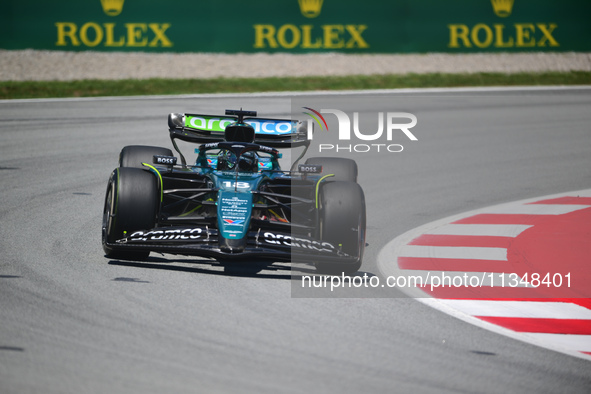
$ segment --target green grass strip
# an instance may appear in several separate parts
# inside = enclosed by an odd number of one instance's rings
[[[568,85],[591,85],[591,72],[574,72],[521,73],[512,74],[496,73],[454,74],[423,74],[351,76],[310,77],[260,78],[179,79],[115,80],[47,81],[8,81],[0,82],[0,99],[49,98],[113,96],[160,95],[214,93],[229,93],[295,91],[336,90],[381,89],[438,87],[503,86]]]

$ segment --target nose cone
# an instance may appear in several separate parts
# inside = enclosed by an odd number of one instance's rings
[[[220,236],[219,242],[219,246],[221,251],[225,253],[229,253],[233,254],[242,253],[245,248],[247,239],[244,237],[241,239],[228,239]]]

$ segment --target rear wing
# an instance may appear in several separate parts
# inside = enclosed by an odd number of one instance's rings
[[[255,130],[255,143],[275,148],[290,148],[302,146],[309,146],[310,142],[308,134],[314,130],[308,130],[308,122],[292,120],[251,117],[233,116],[218,116],[214,115],[171,113],[168,117],[169,130],[173,140],[177,138],[184,141],[197,143],[224,142],[224,129],[229,125],[240,120],[252,126]],[[256,115],[256,112],[250,111],[239,111],[245,113]]]

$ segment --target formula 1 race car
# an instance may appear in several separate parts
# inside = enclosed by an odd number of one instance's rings
[[[357,182],[357,165],[353,159],[322,157],[310,158],[303,164],[297,164],[309,147],[308,122],[289,120],[258,118],[255,111],[226,110],[226,116],[172,113],[168,117],[170,138],[180,160],[167,148],[137,145],[124,147],[120,153],[119,166],[112,173],[108,182],[104,207],[102,229],[102,244],[107,258],[146,259],[151,251],[165,253],[211,257],[223,261],[258,259],[314,263],[318,272],[330,274],[353,273],[360,269],[365,245],[366,212],[364,192]],[[281,169],[279,163],[282,156],[277,149],[303,147],[303,152],[287,172]],[[195,150],[196,160],[189,165],[176,140],[200,144]]]

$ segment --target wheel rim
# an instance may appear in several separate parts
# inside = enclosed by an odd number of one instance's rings
[[[114,208],[113,203],[114,205],[114,188],[110,185],[106,195],[105,204],[103,214],[103,218],[102,233],[103,243],[107,243],[108,239],[108,235],[110,234],[112,226],[113,221],[113,217],[112,213]]]

